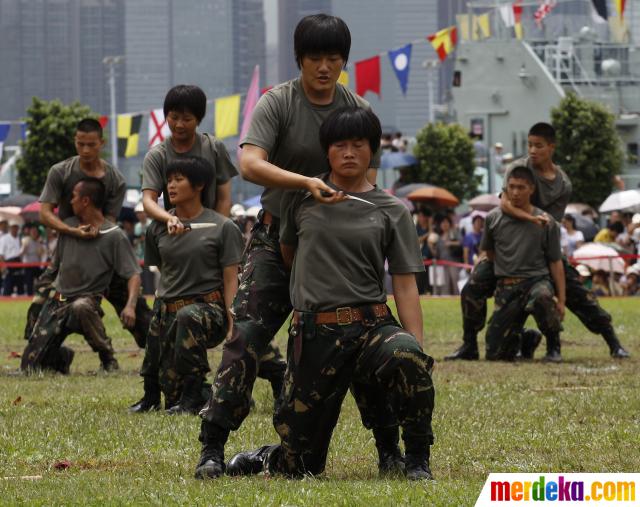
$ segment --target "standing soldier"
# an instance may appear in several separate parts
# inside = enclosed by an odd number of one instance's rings
[[[555,145],[555,129],[548,123],[537,123],[530,129],[528,137],[529,156],[513,163],[511,167],[522,165],[529,167],[533,172],[536,188],[532,203],[538,208],[549,214],[559,223],[562,219],[571,195],[572,187],[569,178],[561,168],[552,162]],[[486,300],[493,295],[496,288],[496,281],[492,262],[485,257],[475,267],[468,282],[463,289],[461,295],[461,304],[463,319],[463,344],[453,354],[446,356],[444,360],[478,360],[478,355],[477,335],[483,327],[486,319]],[[622,346],[612,325],[611,317],[599,304],[595,296],[584,287],[576,270],[563,257],[563,262],[566,290],[566,305],[591,332],[602,335],[609,348],[611,356],[615,358],[626,358],[630,355]],[[507,215],[543,226],[550,218],[544,214],[534,216],[513,206],[508,199],[507,193],[502,191],[501,208]],[[536,330],[525,330],[522,334],[526,350],[532,350],[531,344],[539,343],[540,335]],[[505,182],[510,171],[506,171]]]
[[[197,132],[197,128],[206,114],[206,96],[200,88],[194,85],[178,85],[168,90],[163,107],[164,113],[171,135],[147,153],[143,163],[142,185],[144,211],[150,218],[168,228],[169,235],[178,235],[184,232],[184,226],[178,217],[168,212],[171,206],[166,190],[168,181],[166,171],[170,163],[192,157],[200,157],[206,161],[212,169],[211,181],[202,194],[202,205],[206,208],[214,210],[225,217],[229,216],[231,204],[231,180],[237,173],[224,144],[209,134]],[[159,408],[160,398],[160,387],[158,378],[160,353],[158,341],[154,339],[145,350],[145,356],[140,373],[144,380],[144,397],[129,408],[132,413],[145,412]],[[271,382],[274,395],[280,392],[285,365],[277,349],[270,349],[260,359],[260,375]],[[164,208],[157,203],[160,195],[164,195]],[[154,309],[157,315],[159,309],[157,305]]]
[[[556,360],[560,355],[560,334],[565,302],[565,281],[562,266],[559,225],[552,219],[544,226],[520,220],[506,214],[498,207],[488,214],[481,247],[493,264],[497,281],[494,312],[489,322],[486,338],[486,359],[491,360],[514,360],[520,348],[519,332],[527,318],[531,312],[547,340],[547,360]],[[536,190],[533,172],[525,166],[517,166],[510,171],[506,183],[506,192],[511,205],[533,216],[540,216],[543,212],[531,204],[530,200]]]
[[[285,388],[274,418],[274,426],[281,439],[280,445],[263,447],[255,451],[236,455],[227,466],[227,474],[242,475],[260,472],[266,465],[266,471],[293,477],[321,474],[324,469],[331,436],[338,419],[342,402],[352,381],[377,392],[377,404],[367,407],[366,413],[381,412],[390,428],[402,423],[406,454],[406,477],[412,480],[432,479],[429,458],[433,439],[431,421],[434,404],[434,390],[430,376],[433,360],[422,352],[423,324],[415,274],[425,271],[415,228],[409,212],[398,200],[372,185],[365,177],[372,157],[378,148],[381,136],[380,122],[373,113],[362,108],[346,107],[331,114],[320,128],[320,142],[328,156],[331,172],[321,178],[333,191],[354,198],[330,206],[314,201],[309,192],[299,191],[282,206],[280,242],[285,263],[292,266],[290,290],[294,313],[290,330]],[[401,328],[388,309],[384,288],[385,262],[389,265]]]
[[[140,287],[140,269],[128,239],[121,229],[105,218],[102,212],[106,197],[106,187],[99,178],[85,177],[73,186],[71,203],[73,216],[64,220],[65,227],[87,231],[96,231],[97,235],[91,239],[62,234],[59,240],[54,265],[57,275],[53,285],[55,290],[54,296],[46,300],[28,343],[22,355],[21,369],[25,371],[44,368],[52,369],[67,374],[73,358],[73,350],[62,346],[63,341],[72,332],[82,333],[94,351],[98,352],[103,365],[106,358],[113,358],[113,349],[102,321],[101,299],[116,274],[127,282],[127,301],[120,314],[121,321],[126,328],[132,328],[135,324],[136,316],[135,309]]]
[[[193,157],[171,162],[166,168],[168,198],[174,209],[169,212],[187,226],[188,232],[180,235],[170,234],[164,224],[155,221],[148,227],[145,243],[145,264],[158,266],[162,275],[157,294],[158,300],[150,328],[148,338],[159,343],[160,384],[165,396],[165,403],[170,414],[187,413],[196,414],[205,402],[202,389],[206,374],[210,371],[206,349],[217,346],[225,338],[231,322],[230,307],[238,285],[238,267],[242,256],[243,240],[239,230],[231,220],[202,205],[202,195],[211,182],[213,172],[204,159]]]
[[[64,221],[73,215],[71,202],[73,188],[77,182],[86,177],[94,177],[103,181],[106,191],[103,213],[108,221],[115,223],[120,212],[126,189],[125,181],[122,175],[106,161],[100,158],[100,153],[104,143],[102,128],[99,122],[93,119],[84,119],[79,122],[76,130],[75,144],[78,155],[54,165],[49,172],[40,199],[41,204],[40,221],[44,225],[57,231],[60,236],[69,235],[81,239],[94,239],[99,232],[89,226],[71,226]],[[28,311],[25,339],[29,339],[43,304],[52,291],[51,285],[57,274],[49,267],[38,279],[34,299]],[[144,347],[151,314],[144,298],[138,296],[136,303],[136,316],[135,325],[130,331],[139,347]],[[109,285],[105,296],[119,315],[128,302],[127,283],[116,275]],[[102,362],[103,368],[108,371],[118,369],[118,362],[113,357]],[[54,211],[58,207],[57,216]]]
[[[196,469],[196,478],[215,477],[224,473],[224,447],[231,430],[237,430],[249,412],[252,391],[258,369],[256,358],[261,356],[292,310],[288,291],[289,273],[283,262],[279,247],[280,207],[287,189],[305,189],[319,202],[331,205],[346,199],[316,176],[329,170],[326,155],[318,141],[319,127],[330,113],[344,106],[358,106],[369,109],[368,103],[337,82],[349,56],[351,37],[347,25],[339,18],[322,14],[306,16],[298,23],[294,35],[294,51],[297,64],[301,72],[299,77],[275,87],[263,95],[254,111],[249,131],[241,143],[243,150],[240,162],[240,169],[245,179],[266,187],[261,199],[262,208],[249,243],[238,292],[233,304],[234,322],[231,339],[225,343],[221,363],[215,378],[210,400],[201,413],[203,420],[201,430],[202,453]],[[380,459],[380,471],[402,467],[397,428],[388,428],[381,423],[372,424]],[[378,167],[379,156],[377,152],[372,161],[372,167]],[[375,418],[375,414],[361,414],[366,419]],[[375,169],[368,176],[375,181]],[[369,406],[362,399],[358,406]],[[356,396],[364,391],[353,389]]]

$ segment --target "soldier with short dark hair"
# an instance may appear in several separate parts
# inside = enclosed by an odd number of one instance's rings
[[[370,404],[362,413],[365,426],[370,428],[384,418],[389,429],[402,425],[405,445],[406,477],[412,480],[432,479],[429,460],[432,437],[431,421],[434,404],[434,390],[430,375],[433,360],[422,351],[423,323],[415,275],[424,269],[414,224],[408,211],[400,201],[372,185],[366,178],[371,159],[380,145],[381,130],[379,120],[372,112],[358,107],[345,107],[333,112],[320,127],[320,142],[328,157],[332,172],[320,178],[335,192],[342,192],[349,199],[330,206],[314,200],[309,192],[298,191],[282,204],[280,241],[285,264],[292,265],[290,291],[294,312],[290,328],[285,386],[274,417],[274,426],[281,439],[280,444],[237,455],[227,464],[227,473],[245,475],[261,471],[293,477],[321,474],[324,469],[331,436],[337,422],[343,400],[351,384],[376,396],[355,396],[358,403],[365,401]],[[387,295],[384,288],[385,262],[388,262],[400,324],[395,319],[386,304]]]
[[[123,176],[107,162],[99,157],[104,144],[103,131],[99,122],[92,118],[85,118],[78,123],[74,139],[77,155],[58,163],[51,167],[40,197],[41,206],[40,220],[44,225],[57,231],[60,236],[69,235],[81,239],[94,239],[99,233],[89,226],[69,225],[65,220],[74,215],[71,204],[72,192],[77,182],[86,177],[95,177],[104,183],[105,195],[102,212],[108,221],[115,223],[120,212],[126,191],[126,184]],[[38,279],[35,286],[35,295],[28,312],[24,338],[29,338],[44,303],[53,291],[52,284],[56,274],[53,267],[49,267]],[[139,296],[136,302],[136,318],[134,327],[129,329],[139,347],[144,348],[151,315],[151,311],[143,297]],[[105,296],[119,315],[128,302],[127,283],[116,275],[108,286]],[[107,363],[102,363],[103,368],[109,371],[118,369],[118,362],[113,358]]]
[[[127,301],[119,316],[124,326],[129,329],[135,325],[136,317],[135,309],[140,287],[140,270],[132,247],[123,231],[118,226],[106,219],[102,212],[106,199],[105,184],[99,178],[83,178],[75,184],[72,192],[71,205],[74,215],[64,220],[65,227],[96,232],[96,236],[92,239],[63,234],[59,238],[54,265],[57,274],[54,283],[55,294],[45,302],[22,356],[21,370],[51,369],[67,374],[74,355],[72,350],[61,345],[70,332],[82,333],[93,350],[98,353],[102,364],[109,364],[114,358],[114,351],[102,321],[101,299],[115,274],[127,281]]]
[[[506,214],[500,208],[496,208],[487,215],[481,248],[492,262],[497,280],[494,312],[489,322],[486,338],[486,359],[491,360],[514,360],[520,350],[519,332],[529,314],[533,314],[538,326],[547,339],[547,360],[556,361],[560,359],[560,334],[565,302],[565,285],[560,242],[560,228],[552,218],[543,226],[520,220]],[[534,174],[525,166],[517,166],[509,172],[506,182],[506,193],[512,205],[534,217],[544,213],[529,201],[535,190]]]
[[[238,286],[238,266],[241,260],[244,243],[240,231],[230,219],[213,210],[203,206],[203,195],[211,182],[213,171],[203,158],[189,157],[172,162],[166,167],[167,197],[173,207],[169,212],[187,226],[187,232],[179,235],[170,235],[164,223],[154,221],[147,230],[145,244],[145,264],[158,266],[161,274],[160,284],[156,292],[157,300],[148,338],[159,343],[159,379],[169,414],[196,414],[207,399],[202,392],[206,375],[210,370],[206,350],[219,345],[226,336],[232,320],[229,309]]]
[[[287,190],[306,189],[319,202],[330,205],[340,202],[346,198],[317,176],[329,170],[325,152],[318,141],[319,126],[333,111],[346,106],[357,106],[370,109],[368,102],[337,82],[347,61],[351,45],[351,35],[345,22],[341,18],[318,13],[301,19],[294,32],[294,50],[300,76],[271,89],[262,96],[253,113],[249,131],[241,143],[240,169],[244,178],[265,187],[261,200],[262,208],[252,232],[245,258],[238,293],[234,301],[234,322],[231,340],[226,342],[209,401],[201,413],[203,419],[200,436],[202,451],[196,470],[196,478],[219,477],[224,471],[224,447],[231,431],[238,429],[249,412],[251,395],[258,369],[257,359],[268,350],[268,345],[292,311],[288,289],[290,277],[280,254],[279,239],[281,204],[289,198]],[[379,454],[381,471],[403,466],[398,444],[398,429],[374,425],[374,434]],[[372,157],[369,178],[375,182],[375,169],[379,164],[379,152]]]
[[[532,215],[511,205],[506,192],[502,191],[501,206],[503,212],[517,219],[543,227],[549,220],[549,215],[557,222],[561,222],[572,191],[571,181],[565,172],[552,161],[556,142],[556,135],[554,127],[547,123],[542,122],[532,125],[528,135],[528,157],[512,163],[505,175],[505,182],[511,168],[523,165],[532,169],[535,182],[535,192],[531,203],[545,213]],[[444,360],[477,360],[479,356],[478,352],[477,335],[485,324],[487,308],[486,300],[493,295],[496,288],[496,281],[492,263],[484,256],[474,268],[468,281],[461,293],[461,306],[463,321],[463,343],[453,354],[446,356]],[[622,346],[612,324],[611,315],[600,306],[596,297],[584,287],[576,270],[563,257],[563,266],[566,288],[566,305],[591,332],[601,335],[608,346],[611,357],[621,359],[629,357],[629,353]],[[541,336],[535,329],[522,330],[521,336],[526,350],[533,351]]]

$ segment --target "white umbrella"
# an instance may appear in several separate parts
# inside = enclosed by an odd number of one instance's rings
[[[615,192],[608,197],[602,204],[599,209],[600,212],[605,213],[615,211],[640,211],[640,191],[635,189],[617,192]]]
[[[602,243],[587,243],[576,250],[573,255],[573,259],[589,267],[594,270],[602,270],[607,272],[611,271],[621,273],[625,273],[625,263],[623,259],[615,249]]]

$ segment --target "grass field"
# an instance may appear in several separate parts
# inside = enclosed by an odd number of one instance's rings
[[[126,407],[140,397],[143,389],[137,373],[144,353],[136,349],[132,338],[120,328],[111,307],[107,308],[107,327],[114,340],[122,370],[115,374],[97,374],[98,358],[76,334],[67,340],[77,352],[70,376],[43,375],[25,378],[18,373],[19,360],[10,353],[23,351],[22,333],[27,302],[0,302],[0,504],[59,505],[170,504],[203,505],[473,505],[489,472],[637,472],[640,468],[640,360],[638,299],[603,299],[603,306],[612,313],[621,341],[633,353],[633,359],[621,362],[610,360],[604,340],[587,332],[571,314],[567,317],[563,339],[563,365],[549,365],[538,362],[510,364],[480,362],[448,363],[439,360],[459,343],[461,326],[457,299],[428,299],[423,302],[428,353],[435,357],[436,410],[434,420],[436,443],[432,450],[432,466],[437,482],[412,485],[403,480],[378,480],[373,438],[361,425],[355,404],[349,394],[335,432],[325,473],[321,478],[296,481],[267,478],[225,478],[204,483],[191,479],[199,451],[199,420],[194,417],[171,417],[158,413],[136,416],[127,414]],[[256,406],[239,432],[231,435],[226,456],[276,440],[271,421],[272,400],[267,383],[258,380],[254,394]],[[65,471],[53,466],[63,459],[71,464]],[[220,352],[212,350],[211,365],[217,366]],[[29,481],[22,476],[42,476]],[[282,331],[277,339],[284,344]]]

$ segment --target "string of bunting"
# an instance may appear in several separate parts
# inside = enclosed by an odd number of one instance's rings
[[[456,17],[456,25],[450,26],[400,47],[356,62],[345,69],[341,74],[338,82],[348,87],[350,80],[349,70],[353,71],[355,78],[355,92],[363,97],[368,91],[381,97],[381,59],[387,57],[397,79],[403,95],[407,93],[413,44],[429,42],[441,62],[445,61],[455,49],[459,40],[479,40],[491,37],[491,15],[495,11],[507,28],[513,28],[514,35],[519,39],[523,38],[522,14],[524,6],[537,6],[532,18],[539,27],[557,4],[557,0],[544,0],[535,4],[521,0],[499,5],[481,14],[461,14]],[[214,134],[221,139],[236,136],[246,131],[254,108],[259,96],[272,87],[259,89],[259,69],[256,65],[247,94],[235,94],[206,101],[215,106],[214,121]],[[125,158],[137,156],[139,152],[139,140],[143,117],[148,114],[148,131],[147,150],[163,141],[170,133],[161,108],[117,115],[117,136],[118,156]],[[21,140],[27,137],[26,124],[22,121],[0,122],[0,154],[13,124],[21,128]],[[608,14],[605,0],[592,0],[595,14],[606,20]],[[613,0],[619,17],[623,19],[626,0]],[[244,102],[242,128],[239,121],[241,102],[244,97]],[[104,115],[99,118],[104,129],[110,118]]]

